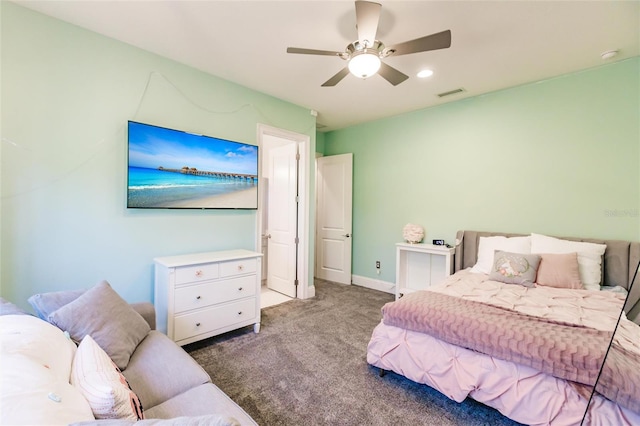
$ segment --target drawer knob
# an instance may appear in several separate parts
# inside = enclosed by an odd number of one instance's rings
[[[239,311],[238,314],[239,316],[242,315],[242,311]]]
[[[201,277],[203,275],[203,271],[201,270],[197,270],[195,273],[195,274],[197,277]]]
[[[201,296],[197,295],[199,296],[196,296],[196,299],[199,300],[201,299]]]
[[[197,324],[196,322],[196,327],[198,327],[202,324],[199,322]]]
[[[238,270],[241,271],[244,269],[244,265],[240,264],[242,265],[238,265]]]
[[[243,287],[239,287],[238,290],[241,291],[243,290]]]

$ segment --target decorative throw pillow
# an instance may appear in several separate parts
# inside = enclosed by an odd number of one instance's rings
[[[540,254],[541,258],[540,264],[538,270],[536,282],[538,285],[558,288],[579,289],[584,288],[580,279],[577,253],[557,254],[544,253]]]
[[[52,292],[36,294],[30,297],[28,301],[35,311],[38,317],[46,321],[48,320],[48,316],[58,309],[76,299],[84,293],[87,289],[82,289],[80,290],[75,290]]]
[[[495,253],[493,266],[488,279],[509,284],[517,284],[529,287],[533,287],[536,280],[537,271],[540,261],[540,256],[529,254],[514,253],[497,250]]]
[[[493,237],[480,237],[479,241],[477,262],[471,270],[471,272],[487,274],[491,273],[494,257],[495,250],[500,250],[510,252],[527,254],[531,253],[531,236],[519,237],[491,236]]]
[[[125,370],[131,355],[140,342],[146,337],[150,330],[149,324],[123,299],[112,289],[108,282],[103,281],[85,292],[81,296],[52,313],[48,317],[48,321],[63,330],[68,331],[74,341],[79,342],[87,335],[91,335],[96,342],[101,346],[121,370]]]
[[[531,253],[549,253],[556,254],[577,253],[578,265],[579,269],[580,279],[585,289],[599,291],[602,278],[602,271],[601,266],[604,253],[606,249],[606,245],[586,242],[579,242],[560,239],[538,234],[531,234]]]
[[[68,339],[60,329],[32,315],[6,315],[0,317],[0,425],[64,425],[81,421],[95,421],[89,405],[79,391],[69,383],[72,361],[77,349],[75,344]]]
[[[88,334],[82,340],[78,348],[72,364],[71,377],[71,383],[83,394],[90,406],[96,419],[110,419],[139,420],[144,418],[143,409],[138,397],[130,387],[125,377],[105,352]]]

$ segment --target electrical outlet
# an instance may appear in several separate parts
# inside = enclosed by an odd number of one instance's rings
[[[375,265],[376,269],[380,269],[381,265],[380,267],[380,261],[376,261]]]

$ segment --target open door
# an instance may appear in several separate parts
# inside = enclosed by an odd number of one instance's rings
[[[268,150],[269,173],[268,198],[268,228],[266,232],[267,240],[267,286],[271,289],[291,297],[296,298],[297,251],[297,143],[293,143]]]
[[[339,155],[322,157],[317,159],[317,219],[316,274],[318,278],[345,284],[351,284],[352,228],[352,179],[353,157],[352,153]]]

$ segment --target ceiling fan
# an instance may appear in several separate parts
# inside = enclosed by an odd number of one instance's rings
[[[358,40],[349,44],[343,52],[289,47],[286,53],[337,56],[348,62],[347,66],[321,85],[325,87],[334,86],[342,80],[350,72],[358,78],[367,78],[378,73],[390,83],[395,86],[408,79],[407,75],[381,61],[383,59],[390,56],[396,56],[440,49],[449,48],[451,44],[451,31],[447,30],[387,47],[380,41],[376,39],[376,35],[380,16],[381,4],[367,1],[355,1]]]

